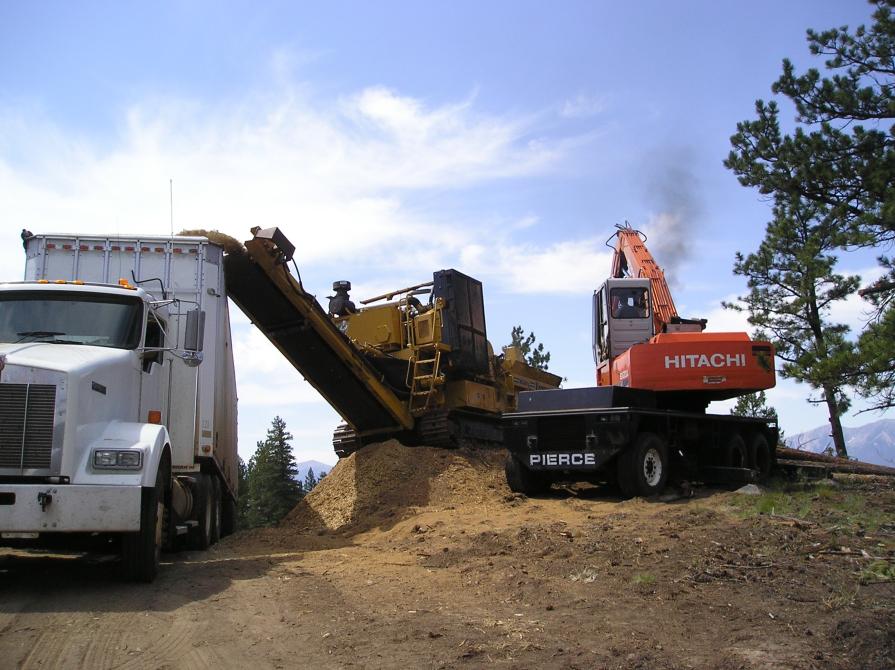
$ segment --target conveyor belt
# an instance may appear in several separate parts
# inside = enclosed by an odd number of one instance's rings
[[[360,435],[400,431],[413,427],[413,419],[405,405],[382,381],[382,377],[339,330],[316,301],[287,270],[279,252],[270,240],[256,238],[246,243],[247,252],[228,254],[225,258],[225,275],[228,294],[240,308],[304,377]]]

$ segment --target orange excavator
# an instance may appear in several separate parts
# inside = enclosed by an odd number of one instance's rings
[[[617,226],[617,231],[607,243],[614,251],[611,276],[593,295],[594,326],[593,351],[597,367],[596,378],[598,386],[619,386],[656,391],[660,407],[682,409],[704,409],[712,400],[722,400],[774,387],[775,381],[773,345],[765,341],[754,341],[744,332],[705,332],[706,319],[684,319],[679,316],[663,272],[645,245],[646,235],[626,224]]]
[[[779,434],[776,420],[706,413],[708,403],[774,387],[774,347],[767,341],[755,341],[743,332],[705,332],[706,319],[682,319],[677,312],[663,272],[645,246],[646,235],[626,225],[616,227],[615,240],[611,276],[593,295],[593,347],[597,387],[520,392],[516,411],[504,415],[504,441],[509,453],[505,471],[510,489],[528,494],[540,493],[555,482],[614,482],[625,496],[647,496],[659,494],[671,478],[683,481],[762,481],[776,465],[775,449]]]

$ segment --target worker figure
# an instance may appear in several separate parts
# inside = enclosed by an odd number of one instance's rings
[[[648,312],[645,301],[645,292],[637,290],[627,291],[614,290],[612,297],[612,314],[613,318],[621,319],[642,318],[648,316]]]
[[[638,314],[637,318],[645,318],[649,316],[649,310],[647,304],[647,293],[644,291],[640,291],[635,301],[636,307]]]

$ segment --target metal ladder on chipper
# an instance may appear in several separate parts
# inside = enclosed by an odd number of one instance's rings
[[[412,353],[408,366],[408,376],[406,383],[410,390],[408,405],[411,414],[416,416],[428,410],[439,385],[445,381],[440,369],[441,359],[441,348],[436,344],[418,344],[413,320],[408,309],[404,314],[404,324],[406,341]]]
[[[440,371],[441,349],[425,347],[415,351],[409,367],[410,375],[410,390],[409,409],[414,415],[430,408],[430,404],[437,390],[438,386],[444,382],[444,376]],[[428,356],[424,359],[417,356]]]

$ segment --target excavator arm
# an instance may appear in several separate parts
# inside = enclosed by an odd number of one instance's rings
[[[617,225],[612,266],[611,278],[644,278],[650,280],[650,290],[654,328],[654,333],[666,332],[667,325],[678,320],[678,314],[663,271],[645,245],[646,236],[626,223],[625,225]],[[614,247],[607,241],[607,246]]]

